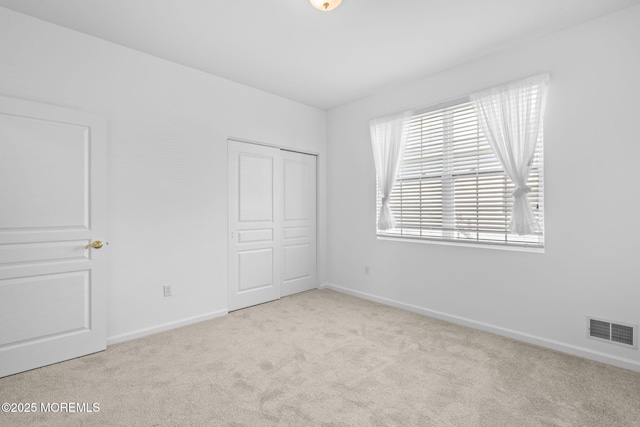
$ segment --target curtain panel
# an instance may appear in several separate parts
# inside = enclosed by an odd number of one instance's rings
[[[370,133],[379,194],[381,205],[377,227],[379,231],[395,228],[396,223],[389,206],[389,199],[396,180],[397,171],[401,164],[402,158],[408,135],[411,111],[372,120],[370,124]]]
[[[541,229],[535,220],[527,195],[531,190],[527,184],[542,126],[550,75],[545,73],[533,76],[507,84],[471,94],[470,98],[482,129],[494,153],[504,168],[505,172],[516,187],[513,193],[514,201],[509,227],[510,231],[519,235],[539,233]]]

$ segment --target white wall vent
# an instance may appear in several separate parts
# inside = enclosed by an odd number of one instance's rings
[[[602,340],[627,347],[637,348],[638,332],[638,326],[602,319],[587,317],[587,336],[594,339]]]

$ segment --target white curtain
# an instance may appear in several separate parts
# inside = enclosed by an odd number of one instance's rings
[[[528,78],[472,94],[470,98],[474,106],[480,124],[496,156],[502,164],[507,175],[516,186],[516,190],[513,192],[514,202],[509,228],[511,232],[522,235],[540,232],[540,227],[535,220],[527,195],[531,190],[527,184],[543,119],[549,82],[549,74],[540,74]]]
[[[407,139],[411,112],[404,112],[392,116],[371,120],[370,125],[371,140],[378,187],[382,203],[378,221],[378,230],[385,230],[395,228],[396,223],[389,206],[389,199],[396,180],[396,174],[401,163],[404,149]]]

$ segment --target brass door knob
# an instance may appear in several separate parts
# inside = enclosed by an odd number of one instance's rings
[[[103,247],[103,242],[99,240],[97,240],[85,246],[85,249],[93,248],[94,249],[99,249]]]

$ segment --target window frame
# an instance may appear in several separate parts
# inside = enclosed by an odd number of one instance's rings
[[[509,232],[506,228],[504,232],[493,232],[476,228],[473,232],[479,236],[474,239],[466,239],[454,237],[462,230],[456,230],[455,213],[447,213],[448,217],[453,215],[454,227],[450,229],[443,227],[430,229],[443,236],[424,236],[423,231],[430,228],[420,228],[412,233],[406,234],[402,233],[403,228],[390,230],[379,230],[376,224],[376,238],[382,240],[403,241],[454,246],[475,247],[543,253],[545,248],[544,193],[544,126],[542,126],[530,178],[537,176],[537,189],[536,193],[537,201],[536,218],[540,220],[541,233],[528,235],[537,237],[531,237],[532,242],[508,242],[509,236],[518,236]],[[418,117],[447,110],[451,110],[471,103],[469,95],[412,111],[411,117],[412,121]],[[458,179],[465,176],[469,177],[485,175],[505,176],[507,185],[514,186],[506,175],[503,167],[489,171],[477,171],[473,173],[445,173],[445,165],[446,161],[442,161],[442,171],[438,181],[442,187],[446,179],[451,186]],[[506,220],[508,225],[513,199],[510,192],[505,188],[504,193],[504,209],[508,210]],[[478,238],[481,233],[488,234],[503,235],[505,240],[491,240]],[[455,141],[453,137],[447,139],[443,136],[441,140],[444,146],[443,151],[450,150]],[[376,218],[379,214],[381,202],[376,181]],[[393,201],[396,188],[403,181],[400,177],[402,170],[402,165],[398,172],[398,177],[391,196]],[[421,137],[420,144],[425,146],[425,139]],[[420,184],[428,179],[419,177]],[[453,206],[450,210],[455,212],[455,201]],[[455,194],[455,189],[450,191],[451,195]],[[452,233],[446,238],[445,233]],[[483,140],[484,136],[477,139]],[[396,211],[392,209],[396,216]]]

